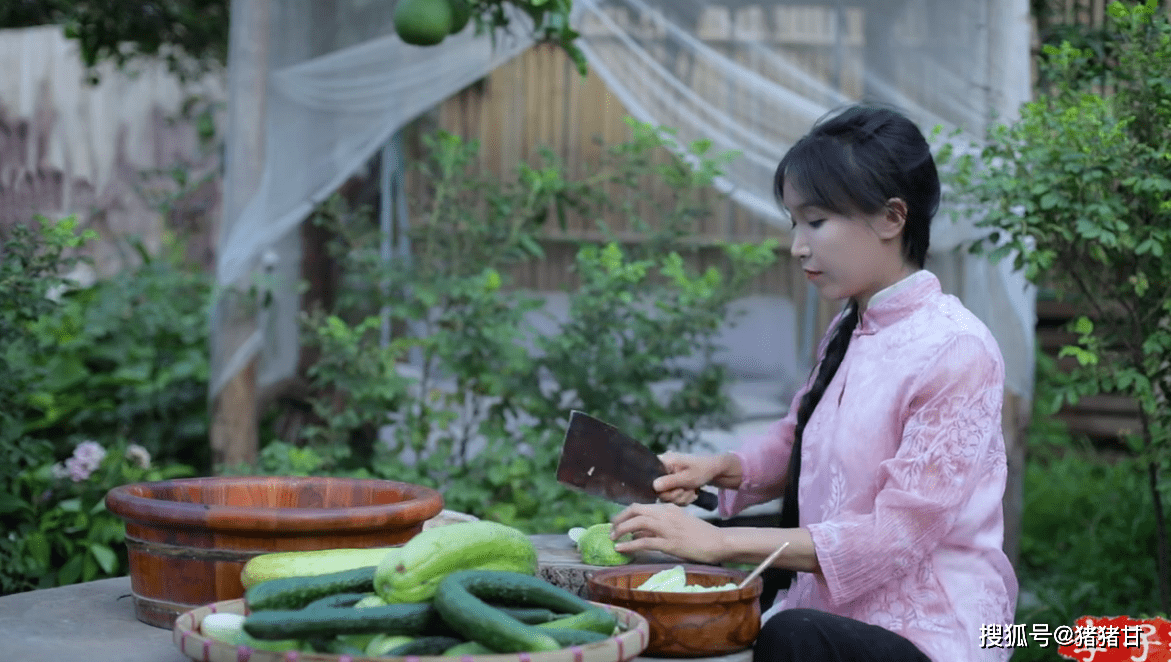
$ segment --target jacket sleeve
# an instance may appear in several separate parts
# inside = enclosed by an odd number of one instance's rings
[[[749,506],[773,500],[782,494],[784,485],[783,480],[793,445],[797,405],[806,388],[802,388],[795,397],[788,414],[782,419],[772,424],[764,435],[750,439],[737,450],[731,452],[739,457],[743,471],[741,487],[737,489],[719,489],[719,514],[725,518],[734,516]]]
[[[989,453],[1004,453],[1001,428],[1004,370],[1002,360],[979,338],[965,334],[946,343],[912,385],[900,448],[894,457],[881,463],[876,478],[879,490],[871,513],[850,513],[808,526],[833,607],[845,604],[913,570],[943,540],[987,472]]]
[[[816,370],[816,365],[805,383],[795,394],[785,417],[771,425],[765,434],[748,440],[737,450],[731,452],[740,459],[743,471],[740,489],[719,489],[719,515],[724,518],[732,517],[750,506],[780,498],[784,490],[784,481],[794,441],[798,407],[801,399],[811,386]],[[844,310],[832,320],[817,349],[817,357],[823,357],[830,338],[844,315]]]

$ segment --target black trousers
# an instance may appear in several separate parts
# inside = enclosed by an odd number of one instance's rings
[[[765,622],[754,646],[753,662],[903,662],[932,662],[914,644],[902,636],[880,627],[849,618],[812,609],[789,609],[777,613]]]

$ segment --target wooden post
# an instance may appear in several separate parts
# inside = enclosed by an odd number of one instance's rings
[[[1023,509],[1023,489],[1026,458],[1027,429],[1031,419],[1031,401],[1006,390],[1002,410],[1002,429],[1007,459],[1007,477],[1005,493],[1002,501],[1004,517],[1004,541],[1003,548],[1010,562],[1015,568],[1019,559]]]
[[[264,125],[269,33],[269,0],[231,0],[228,84],[229,99],[227,132],[225,189],[222,224],[218,231],[221,239],[229,234],[232,224],[258,187],[264,167]],[[257,353],[218,392],[212,394],[210,435],[213,469],[244,464],[254,464],[258,456],[258,444],[256,382],[259,358]],[[255,314],[241,313],[239,303],[230,296],[218,306],[218,321],[213,330],[222,354],[227,355],[256,329]]]
[[[999,84],[989,86],[988,106],[998,111],[998,122],[1010,122],[1019,117],[1019,108],[1032,97],[1030,64],[1033,59],[1030,52],[1031,30],[1030,6],[1028,0],[995,0],[990,6],[989,23],[1001,29],[989,31],[988,61],[989,83],[996,80]],[[1006,392],[1004,403],[1002,424],[1008,464],[1008,474],[1004,500],[1005,539],[1004,550],[1011,563],[1017,567],[1023,516],[1024,480],[1027,458],[1027,430],[1031,421],[1033,392],[1019,396]],[[1029,351],[1026,356],[1014,357],[1021,361],[1035,361],[1035,354]]]

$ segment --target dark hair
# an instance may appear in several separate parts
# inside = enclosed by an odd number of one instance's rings
[[[881,107],[853,106],[818,123],[786,153],[776,169],[773,193],[782,201],[785,179],[811,203],[842,215],[875,214],[885,208],[890,198],[901,198],[907,207],[902,243],[904,259],[920,268],[924,266],[929,240],[929,227],[940,201],[940,182],[928,143],[916,125],[898,112]],[[785,527],[799,527],[797,495],[803,432],[808,421],[841,364],[859,319],[857,301],[850,300],[827,346],[811,386],[799,402],[793,447],[779,525]],[[793,573],[781,573],[777,580],[786,586]]]
[[[837,114],[821,120],[787,152],[776,169],[774,180],[774,195],[781,201],[786,178],[811,203],[840,214],[875,214],[885,208],[890,198],[901,198],[908,207],[902,242],[904,257],[919,268],[924,266],[929,240],[930,223],[938,208],[940,197],[940,183],[935,163],[924,135],[914,123],[896,111],[880,107],[852,106]]]

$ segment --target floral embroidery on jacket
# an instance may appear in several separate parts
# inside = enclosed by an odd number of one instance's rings
[[[1000,422],[1004,383],[1003,359],[988,329],[955,298],[942,293],[935,275],[920,270],[898,291],[867,309],[835,376],[805,429],[799,490],[801,525],[812,534],[821,574],[800,573],[778,608],[813,607],[878,625],[907,637],[935,661],[1006,660],[1011,649],[980,649],[979,625],[1012,620],[1017,588],[1015,576],[1003,552],[1003,498],[1007,467]],[[741,490],[721,490],[721,514],[728,516],[778,495],[792,445],[796,408],[804,387],[793,400],[789,414],[760,439],[748,441],[737,451],[746,469]]]

